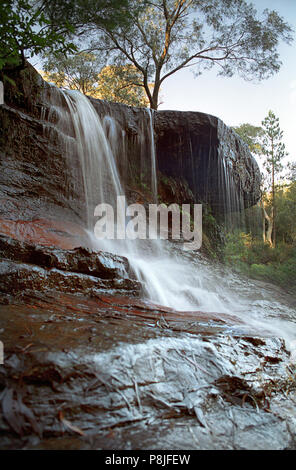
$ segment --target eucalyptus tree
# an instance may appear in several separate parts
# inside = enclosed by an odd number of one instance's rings
[[[191,67],[197,75],[215,66],[218,68],[218,74],[230,77],[234,74],[239,74],[245,79],[263,79],[269,77],[278,71],[281,65],[278,50],[279,43],[283,40],[289,44],[292,40],[292,29],[276,11],[265,9],[262,14],[258,14],[253,4],[246,0],[129,0],[129,10],[130,22],[112,29],[97,22],[95,16],[91,22],[92,36],[91,49],[106,52],[112,57],[112,63],[131,63],[141,72],[141,84],[145,89],[151,108],[157,109],[158,105],[160,87],[167,78],[184,68]],[[148,86],[151,82],[155,83],[153,90]]]
[[[96,98],[103,99],[114,102],[121,103],[136,107],[148,107],[149,103],[145,93],[143,87],[139,86],[139,80],[141,79],[139,70],[135,68],[132,64],[127,64],[125,65],[106,65],[101,71],[98,77],[98,85],[95,96]]]
[[[100,57],[96,54],[84,52],[73,54],[67,56],[63,54],[48,54],[44,57],[44,61],[42,75],[46,81],[51,82],[60,87],[79,91],[86,95],[105,100],[122,103],[132,106],[147,107],[149,104],[143,88],[138,85],[139,77],[140,72],[132,64],[122,65],[123,66],[109,65],[105,66]]]
[[[80,37],[83,33],[91,31],[93,26],[99,26],[111,31],[120,26],[127,26],[131,19],[130,12],[130,0],[41,0],[46,3],[45,10],[47,19],[50,21],[50,24],[57,27],[66,20],[72,27],[75,32],[75,35]]]
[[[43,78],[48,81],[53,83],[59,87],[61,87],[73,90],[77,90],[86,95],[90,95],[94,96],[97,90],[98,82],[98,76],[103,66],[99,58],[95,54],[82,52],[81,53],[73,54],[67,56],[63,54],[47,54],[45,57],[45,61],[43,67]]]

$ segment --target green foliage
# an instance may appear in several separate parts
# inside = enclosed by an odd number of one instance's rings
[[[277,183],[280,178],[281,173],[283,169],[282,160],[288,155],[285,149],[285,146],[282,140],[283,138],[283,133],[280,128],[279,124],[279,120],[272,111],[269,111],[268,115],[262,122],[263,131],[262,146],[262,153],[265,158],[264,159],[263,165],[265,169],[267,177],[265,180],[265,192],[270,190],[270,204],[271,208],[269,217],[266,211],[263,212],[271,227],[272,224],[272,230],[267,230],[267,238],[270,244],[275,248],[276,240],[276,197]],[[263,205],[265,204],[266,194],[264,194],[262,200]]]
[[[66,18],[75,33],[80,36],[83,32],[92,32],[96,28],[107,28],[111,31],[116,27],[127,27],[131,19],[129,6],[130,0],[49,0],[45,2],[45,9],[46,15],[52,25],[59,26]]]
[[[63,54],[49,54],[45,55],[44,71],[43,75],[44,79],[57,85],[57,86],[73,90],[78,90],[87,95],[100,99],[126,104],[132,106],[145,107],[149,104],[145,95],[143,87],[139,86],[140,79],[138,70],[131,64],[119,66],[111,65],[103,66],[101,57],[93,53],[81,52],[67,56]]]
[[[296,292],[296,248],[291,252],[291,256],[284,262],[279,263],[259,264],[255,264],[251,265],[250,270],[250,275],[255,278],[270,281],[288,290],[292,290]]]
[[[237,233],[228,234],[224,252],[225,262],[237,271],[250,277],[275,283],[286,289],[296,291],[296,244],[290,245],[282,242],[275,248],[243,232],[235,232]]]
[[[23,68],[25,64],[25,59],[46,52],[57,54],[68,52],[75,52],[77,48],[70,38],[80,42],[80,35],[87,30],[91,31],[93,25],[106,27],[111,30],[117,25],[126,25],[129,19],[128,0],[1,0],[0,5],[0,69],[16,67]]]
[[[261,150],[262,148],[262,153],[265,157],[263,165],[269,175],[278,175],[282,171],[283,167],[281,161],[287,154],[284,143],[282,141],[283,137],[283,133],[280,128],[279,124],[279,120],[272,111],[269,111],[268,116],[262,121],[263,133]]]
[[[277,228],[277,237],[280,241],[291,244],[296,240],[296,181],[294,181],[288,185],[284,185],[277,188],[275,195],[276,211],[275,223]]]
[[[67,40],[71,32],[71,28],[67,21],[63,20],[59,27],[53,27],[45,14],[45,7],[46,1],[30,0],[5,0],[0,3],[0,70],[14,67],[23,68],[25,64],[25,59],[40,53],[45,50],[60,51],[74,50],[75,46],[71,42]]]
[[[147,107],[149,103],[145,95],[144,89],[141,83],[141,78],[140,73],[134,65],[130,64],[118,66],[112,65],[104,67],[101,71],[98,77],[98,84],[96,96],[97,98],[104,99],[115,102],[122,103],[132,106],[139,107]]]
[[[93,96],[97,93],[98,83],[98,77],[99,73],[102,68],[102,64],[99,58],[94,54],[81,52],[77,54],[66,56],[63,54],[47,54],[44,66],[44,77],[47,81],[55,83],[59,87],[67,88],[73,90],[78,90],[85,94],[88,94]]]
[[[202,202],[202,229],[202,237],[203,241],[202,248],[207,255],[214,259],[218,259],[223,260],[223,252],[225,241],[223,232],[221,226],[213,215],[212,210],[209,204]]]
[[[265,220],[263,233],[266,240],[274,247],[279,223],[279,233],[277,234],[288,242],[288,237],[283,237],[281,232],[285,224],[283,218],[289,218],[287,212],[284,217],[284,211],[280,209],[280,215],[278,215],[278,203],[287,205],[284,197],[278,199],[278,194],[281,189],[280,183],[283,169],[282,161],[287,155],[283,141],[283,133],[280,128],[279,124],[279,120],[271,110],[262,122],[262,127],[257,127],[246,123],[234,128],[234,129],[248,145],[251,152],[258,155],[263,158],[263,163],[264,171],[262,175],[261,186],[261,205],[262,215]],[[290,176],[293,181],[295,170],[295,165],[289,164]],[[262,231],[263,229],[263,221],[262,223]]]
[[[258,155],[262,154],[262,147],[260,139],[263,135],[263,131],[262,127],[252,125],[248,123],[244,123],[239,126],[234,126],[233,129],[249,147],[251,153]]]
[[[296,162],[289,162],[287,166],[288,170],[288,174],[287,176],[289,181],[295,182],[296,180]]]
[[[214,216],[212,215],[211,210],[209,206],[203,204],[204,209],[203,212],[203,226],[209,228],[209,229],[216,228],[217,226],[217,222]]]

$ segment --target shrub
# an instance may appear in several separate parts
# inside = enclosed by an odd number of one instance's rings
[[[239,272],[247,275],[253,278],[273,282],[289,290],[296,290],[296,246],[281,243],[274,249],[256,238],[252,238],[251,235],[243,232],[235,232],[237,233],[228,234],[224,254],[225,262]]]

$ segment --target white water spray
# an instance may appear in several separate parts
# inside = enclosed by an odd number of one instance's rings
[[[119,145],[124,149],[124,130],[119,130],[115,120],[110,116],[106,116],[102,123],[90,100],[78,92],[63,92],[68,109],[60,110],[61,118],[57,125],[62,127],[69,118],[74,131],[74,139],[70,139],[71,145],[67,147],[67,152],[78,154],[81,164],[87,211],[87,231],[94,248],[126,256],[138,279],[144,283],[146,298],[155,303],[178,310],[196,310],[207,312],[229,313],[243,319],[247,324],[272,333],[280,332],[289,344],[296,339],[296,326],[294,322],[294,310],[272,300],[269,291],[256,288],[256,284],[248,281],[238,281],[231,273],[226,274],[221,268],[212,266],[196,253],[186,253],[166,241],[138,240],[99,240],[94,237],[93,229],[95,224],[94,211],[97,204],[104,202],[115,206],[117,197],[125,195],[114,154]],[[142,129],[150,134],[146,150],[147,157],[151,162],[151,191],[156,201],[157,194],[156,164],[153,134],[153,117],[150,111],[143,110]],[[282,309],[287,321],[270,318],[270,308]],[[231,189],[227,175],[221,174],[227,189]],[[258,295],[262,302],[258,302]]]

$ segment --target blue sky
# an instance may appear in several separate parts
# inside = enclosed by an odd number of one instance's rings
[[[237,77],[227,78],[217,77],[216,72],[213,70],[195,78],[189,69],[182,70],[166,80],[162,85],[161,96],[163,102],[158,109],[171,109],[189,111],[198,111],[212,114],[219,117],[228,125],[237,125],[248,122],[254,125],[260,125],[270,109],[280,118],[280,126],[284,133],[284,140],[289,156],[289,160],[296,161],[296,150],[295,146],[296,132],[296,42],[291,46],[284,44],[280,47],[280,54],[283,65],[279,73],[267,80],[257,83],[247,82]],[[259,13],[266,8],[276,10],[296,31],[296,0],[253,0]]]

